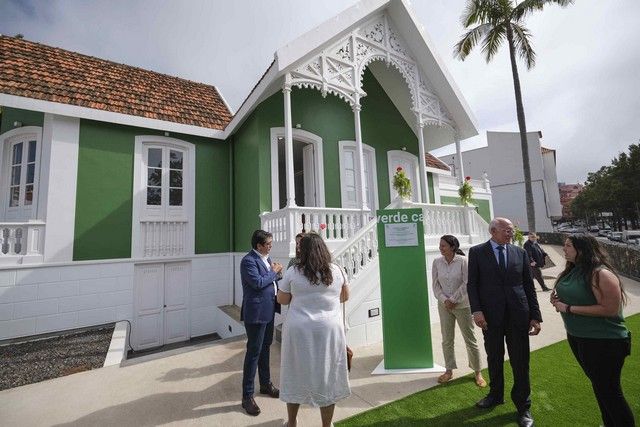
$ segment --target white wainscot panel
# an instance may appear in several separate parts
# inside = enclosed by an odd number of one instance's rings
[[[0,271],[0,287],[9,286],[13,286],[15,283],[16,274],[16,270],[8,270],[4,271]]]
[[[111,264],[102,264],[98,266],[98,273],[100,277],[109,277],[130,276],[134,276],[134,263],[113,263]]]
[[[101,300],[103,295],[97,294],[93,294],[89,295],[85,295],[63,298],[59,299],[59,313],[76,311],[83,310],[88,310],[98,308],[102,306]]]
[[[100,277],[100,264],[94,264],[90,265],[68,266],[59,268],[58,270],[61,280],[66,281],[89,279],[95,279]]]
[[[216,294],[212,292],[199,295],[191,295],[191,309],[206,307],[210,307],[213,311],[217,307],[217,303]]]
[[[44,316],[36,318],[36,334],[44,333],[68,329],[72,329],[78,327],[78,313],[63,313],[50,316]]]
[[[116,318],[116,313],[117,311],[115,307],[111,307],[109,308],[104,308],[92,310],[82,311],[78,312],[78,322],[79,326],[87,326],[98,325],[113,322],[115,322]]]
[[[58,298],[71,296],[78,295],[79,291],[79,284],[76,280],[75,282],[44,283],[38,285],[37,296],[39,300],[54,298]]]
[[[21,270],[17,270],[16,275],[16,285],[24,285],[51,282],[61,282],[60,275],[61,268],[38,268]],[[68,279],[64,279],[63,281],[68,281]]]
[[[133,291],[118,291],[120,292],[106,293],[101,295],[102,307],[109,307],[123,305],[131,304],[133,301]]]
[[[108,278],[99,278],[87,279],[79,280],[80,292],[81,295],[99,293],[114,292],[112,291],[118,290],[118,279],[114,277]]]
[[[12,338],[20,336],[31,335],[35,334],[36,318],[27,318],[18,320],[4,321],[0,322],[0,340]]]
[[[366,324],[366,333],[367,343],[370,344],[381,342],[383,341],[382,328],[382,323],[381,319],[376,321],[371,321]]]
[[[0,288],[0,303],[20,302],[24,301],[37,300],[37,285],[26,285],[24,286],[20,286],[4,287]]]
[[[132,303],[127,305],[123,305],[116,307],[116,316],[117,320],[132,320],[133,318],[133,307]]]
[[[38,316],[49,315],[58,313],[58,300],[53,300],[33,301],[17,303],[14,306],[14,319],[18,319]]]
[[[200,307],[202,308],[191,309],[191,336],[194,337],[210,334],[216,332],[216,309],[209,307]]]
[[[13,306],[15,305],[8,303],[3,303],[5,304],[0,304],[0,321],[4,321],[11,320],[13,316]]]

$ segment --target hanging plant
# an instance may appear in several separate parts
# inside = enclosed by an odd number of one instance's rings
[[[406,199],[410,198],[411,194],[411,182],[407,177],[402,167],[398,166],[394,175],[393,180],[393,187],[400,197]]]
[[[519,225],[515,225],[514,230],[513,240],[518,246],[522,247],[525,239],[523,231],[517,226]]]
[[[473,195],[473,188],[470,183],[471,177],[467,176],[458,190],[458,193],[460,197],[461,204],[464,206],[468,206],[472,199]]]

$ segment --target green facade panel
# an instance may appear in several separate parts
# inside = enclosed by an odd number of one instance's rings
[[[74,260],[87,260],[125,258],[131,257],[133,190],[133,177],[135,137],[141,135],[163,135],[160,131],[86,120],[81,120],[80,129],[74,246],[73,253]],[[195,253],[229,252],[230,248],[228,221],[230,216],[229,201],[229,180],[228,145],[216,140],[172,133],[171,137],[196,144]]]
[[[22,127],[27,126],[35,126],[42,127],[44,120],[44,113],[27,110],[4,107],[3,106],[1,112],[0,135],[15,128],[14,122],[20,122]]]

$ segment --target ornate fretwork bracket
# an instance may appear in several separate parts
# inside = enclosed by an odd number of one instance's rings
[[[436,94],[428,80],[422,73],[405,42],[394,29],[386,14],[381,14],[364,23],[332,45],[298,66],[289,73],[287,84],[293,86],[318,89],[324,97],[329,92],[343,99],[353,107],[359,105],[359,100],[366,95],[362,87],[362,80],[366,67],[374,61],[381,61],[395,68],[399,71],[408,87],[411,98],[411,109],[422,123],[426,125],[444,126],[455,129],[454,121]]]

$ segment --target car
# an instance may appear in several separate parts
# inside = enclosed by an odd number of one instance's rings
[[[589,226],[588,229],[589,232],[598,233],[600,229],[599,228],[596,224],[595,226]]]
[[[621,242],[623,233],[621,232],[614,231],[613,233],[612,231],[608,237],[608,238],[613,241],[617,241]]]
[[[622,236],[621,240],[625,242],[627,242],[630,240],[634,240],[640,238],[640,230],[626,230],[622,232]]]
[[[610,230],[602,229],[598,231],[598,236],[604,237],[608,237],[609,236],[611,232]]]

